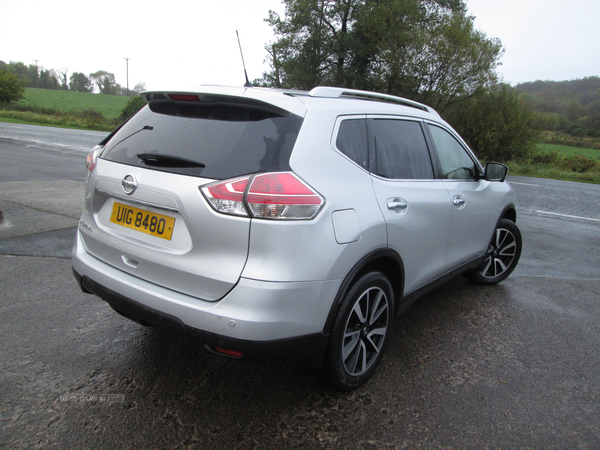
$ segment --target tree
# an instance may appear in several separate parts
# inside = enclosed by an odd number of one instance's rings
[[[121,87],[116,83],[114,74],[101,70],[96,72],[89,75],[89,77],[96,86],[101,93],[105,94],[116,95],[120,94]]]
[[[28,82],[27,86],[36,88],[40,87],[39,84],[39,69],[37,65],[30,64],[27,68],[27,76]]]
[[[277,40],[266,47],[269,54],[271,70],[262,75],[261,84],[279,87],[309,89],[317,85],[327,85],[372,90],[409,97],[429,104],[441,110],[474,94],[481,87],[489,88],[497,82],[496,68],[502,52],[500,40],[488,38],[473,27],[473,17],[467,15],[464,0],[285,0],[285,15],[283,19],[271,10],[267,21],[274,29]]]
[[[46,70],[42,68],[39,74],[39,78],[37,83],[37,87],[45,89],[54,89],[54,90],[58,89],[60,84],[59,81],[59,76],[55,70]]]
[[[425,20],[425,25],[419,24],[408,40],[391,40],[384,44],[384,48],[391,49],[393,54],[404,53],[403,58],[399,60],[384,53],[382,72],[383,88],[389,93],[409,97],[429,105],[440,111],[475,94],[478,89],[489,89],[497,83],[497,76],[495,70],[502,52],[501,43],[496,39],[488,39],[485,34],[474,29],[472,16],[467,16],[464,11],[439,13]]]
[[[69,88],[71,91],[84,92],[93,92],[93,86],[91,81],[84,73],[76,72],[71,75],[70,79]]]
[[[274,86],[308,89],[319,84],[342,85],[347,62],[348,52],[351,37],[350,32],[352,25],[356,20],[359,10],[365,4],[364,0],[341,0],[337,1],[317,0],[284,0],[286,17],[283,21],[277,12],[270,11],[268,21],[279,39],[266,48],[270,54],[272,71],[263,75],[263,81]]]
[[[533,123],[535,119],[533,111],[526,103],[518,91],[506,84],[500,84],[489,92],[482,89],[459,105],[448,109],[444,116],[461,135],[481,160],[488,161],[508,162],[513,159],[523,159],[531,154],[537,141]]]
[[[67,90],[69,89],[68,76],[67,78],[68,73],[68,69],[66,68],[61,68],[60,70],[56,71],[57,75],[60,79],[60,89],[63,90]]]
[[[146,90],[147,90],[147,88],[145,82],[138,82],[134,87],[133,91],[138,95],[142,92]]]
[[[26,82],[17,78],[17,77],[6,70],[0,70],[0,103],[9,103],[17,101],[24,97]]]

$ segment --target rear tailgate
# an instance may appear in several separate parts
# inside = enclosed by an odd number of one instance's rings
[[[107,139],[86,186],[86,204],[80,231],[85,249],[96,258],[127,273],[166,288],[209,301],[219,300],[237,283],[247,260],[250,226],[250,217],[221,214],[210,207],[199,188],[204,184],[249,174],[289,169],[289,158],[302,123],[302,118],[269,103],[253,99],[216,94],[173,95],[147,94],[150,103]],[[297,107],[298,99],[286,99]]]
[[[99,159],[94,176],[88,182],[86,201],[86,210],[82,219],[90,228],[80,227],[83,243],[90,254],[108,264],[132,275],[170,289],[206,300],[213,301],[223,297],[237,282],[247,259],[250,219],[218,214],[208,206],[198,187],[213,180],[209,180],[138,168]],[[138,185],[132,194],[126,196],[121,182],[126,178],[134,178]]]

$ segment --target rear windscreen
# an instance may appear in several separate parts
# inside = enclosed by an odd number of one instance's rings
[[[224,179],[251,173],[289,170],[289,158],[302,122],[300,117],[258,102],[236,102],[229,100],[216,101],[212,98],[211,103],[165,101],[151,102],[114,134],[108,143],[102,158],[124,164],[186,175],[215,179]]]

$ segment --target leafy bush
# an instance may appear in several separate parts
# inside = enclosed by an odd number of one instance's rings
[[[125,121],[134,114],[136,113],[148,103],[140,96],[131,97],[131,98],[123,109],[119,118],[121,122]]]
[[[103,115],[103,114],[95,110],[90,109],[86,109],[79,113],[81,118],[85,121],[87,125],[92,126],[106,123],[107,119]]]
[[[559,151],[556,150],[551,152],[544,152],[535,154],[530,157],[528,162],[533,165],[550,166],[562,171],[581,173],[600,173],[600,162],[596,161],[596,160],[579,155],[568,156]]]
[[[24,98],[26,82],[18,79],[17,77],[6,70],[0,70],[0,103],[9,103],[17,101]]]

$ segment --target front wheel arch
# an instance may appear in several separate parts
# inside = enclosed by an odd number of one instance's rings
[[[512,273],[519,261],[522,250],[522,237],[519,229],[515,223],[508,219],[504,218],[500,220],[495,228],[482,265],[465,273],[468,279],[476,284],[485,285],[497,284],[506,279]]]

